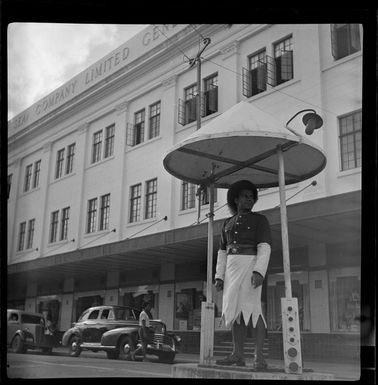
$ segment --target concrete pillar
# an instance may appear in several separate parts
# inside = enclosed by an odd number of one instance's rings
[[[27,287],[26,294],[25,307],[25,311],[36,312],[37,310],[37,304],[36,300],[37,294],[37,283],[35,282],[28,282]]]
[[[161,283],[159,289],[159,311],[158,318],[164,320],[162,321],[166,323],[168,331],[173,329],[174,311],[175,284],[173,283],[174,279],[175,271],[175,265],[172,263],[161,264],[160,273],[160,282],[167,282],[165,283]]]
[[[105,293],[104,304],[109,305],[118,305],[119,303],[119,272],[117,271],[110,271],[112,272],[107,272],[106,281],[106,289]]]
[[[330,333],[329,293],[328,276],[327,270],[309,270],[309,289],[310,303],[311,325],[311,331],[315,333]],[[309,267],[323,266],[326,262],[326,244],[315,244],[309,246],[308,250],[309,252]]]
[[[72,325],[72,321],[73,303],[74,305],[73,297],[73,293],[68,293],[70,294],[63,294],[62,297],[61,309],[60,318],[60,331],[65,331],[71,327]]]

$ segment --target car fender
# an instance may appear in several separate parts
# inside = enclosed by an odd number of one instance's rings
[[[110,330],[106,332],[102,335],[101,341],[101,345],[104,346],[115,346],[117,345],[120,338],[126,335],[131,336],[138,333],[139,328],[134,326],[135,327],[123,327]]]
[[[77,336],[81,338],[81,333],[76,327],[68,329],[63,335],[62,340],[62,346],[68,346],[70,340],[72,336]]]

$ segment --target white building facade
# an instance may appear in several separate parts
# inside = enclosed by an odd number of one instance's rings
[[[153,303],[153,314],[166,322],[169,329],[200,334],[200,303],[206,287],[207,220],[208,204],[206,194],[202,194],[198,208],[197,186],[185,183],[168,174],[163,167],[163,159],[170,148],[196,130],[197,68],[189,65],[188,60],[196,56],[203,37],[211,38],[211,42],[202,55],[201,78],[202,126],[241,100],[247,101],[285,124],[296,112],[314,108],[324,121],[323,127],[315,131],[310,140],[325,150],[328,165],[315,179],[315,187],[310,180],[287,187],[288,212],[293,295],[297,296],[301,310],[300,327],[307,338],[330,340],[341,337],[356,347],[359,341],[361,234],[362,40],[362,25],[352,24],[259,25],[255,24],[204,25],[151,25],[121,46],[10,121],[8,129],[8,307],[37,311],[49,310],[60,331],[66,331],[85,308],[98,303],[140,306],[142,299],[149,298]],[[280,330],[280,297],[284,295],[278,188],[259,191],[259,200],[254,209],[267,215],[272,228],[273,250],[266,283],[268,328],[273,335]],[[226,190],[218,189],[216,197],[214,259],[222,220],[230,215],[226,206]],[[291,128],[304,134],[300,115],[289,124]],[[222,307],[220,295],[214,292],[217,319]],[[216,329],[223,330],[216,321]]]

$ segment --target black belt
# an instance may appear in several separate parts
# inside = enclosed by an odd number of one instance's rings
[[[252,255],[256,255],[257,253],[257,249],[251,245],[243,245],[233,244],[227,246],[227,253],[229,254],[233,254]]]

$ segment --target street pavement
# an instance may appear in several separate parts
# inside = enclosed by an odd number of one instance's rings
[[[306,361],[302,363],[305,370],[312,370],[313,372],[327,374],[333,374],[335,380],[346,380],[355,381],[360,379],[360,374],[361,370],[359,361],[342,363],[343,362],[317,361]],[[175,359],[175,363],[179,364],[182,363],[199,363],[200,358],[199,354],[182,353],[178,353]],[[282,368],[284,367],[284,361],[271,359],[267,359],[268,366]],[[81,352],[82,356],[94,357],[106,354],[103,352],[96,353],[88,351]],[[60,347],[58,348],[54,348],[54,352],[61,354],[67,354],[67,348]],[[247,364],[252,364],[252,360],[247,360]]]

